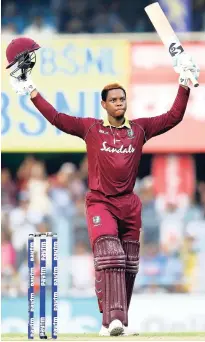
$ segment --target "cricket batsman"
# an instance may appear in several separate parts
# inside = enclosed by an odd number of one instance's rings
[[[106,85],[101,93],[101,104],[107,113],[106,117],[101,120],[90,118],[80,118],[57,112],[55,108],[43,98],[32,81],[30,74],[35,64],[36,57],[35,51],[41,47],[31,39],[22,37],[13,40],[8,46],[6,54],[10,71],[10,79],[12,87],[18,95],[29,95],[34,105],[50,123],[64,132],[78,137],[84,140],[86,144],[88,160],[89,188],[86,198],[88,232],[94,258],[95,276],[95,288],[100,311],[102,315],[102,326],[99,336],[114,336],[127,334],[128,320],[128,311],[132,295],[135,278],[139,269],[140,231],[142,226],[141,219],[141,203],[139,198],[133,191],[136,179],[143,146],[149,139],[166,132],[173,128],[182,121],[190,94],[189,81],[186,71],[191,71],[197,80],[199,73],[199,69],[190,56],[177,56],[175,62],[175,69],[179,74],[179,85],[176,97],[172,106],[169,111],[161,115],[154,117],[130,120],[125,116],[127,108],[127,100],[126,91],[123,86],[117,83]]]

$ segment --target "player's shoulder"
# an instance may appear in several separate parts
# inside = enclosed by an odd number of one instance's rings
[[[102,120],[94,118],[86,117],[88,118],[82,118],[83,122],[87,124],[88,125],[92,126],[97,125],[102,123]]]
[[[103,120],[92,118],[84,118],[85,122],[84,120],[84,127],[86,128],[86,132],[85,139],[86,139],[89,133],[95,134],[103,122]]]
[[[145,118],[136,118],[138,119],[134,119],[129,121],[131,125],[143,128],[144,130],[145,126],[145,122],[146,124],[145,120],[146,122]]]
[[[85,130],[86,128],[86,135],[90,132],[96,132],[96,130],[98,130],[101,125],[103,121],[103,120],[92,118],[83,118],[82,121],[83,119],[83,123]]]

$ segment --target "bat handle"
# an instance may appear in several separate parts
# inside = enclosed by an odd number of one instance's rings
[[[198,87],[199,85],[198,81],[195,79],[191,71],[189,69],[187,72],[189,78],[194,86],[194,87]]]

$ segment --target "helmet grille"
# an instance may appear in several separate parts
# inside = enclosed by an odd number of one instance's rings
[[[30,52],[26,51],[16,56],[15,61],[16,59],[16,62],[14,66],[14,70],[10,73],[10,75],[18,79],[22,80],[26,80],[28,75],[30,74],[36,62],[36,55],[34,51]]]

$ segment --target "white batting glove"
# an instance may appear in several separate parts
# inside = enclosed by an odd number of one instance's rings
[[[198,65],[194,62],[192,57],[186,53],[182,53],[177,55],[173,58],[173,66],[176,73],[180,73],[182,69],[185,70],[195,71],[196,69],[200,70],[199,69]]]
[[[190,81],[189,76],[187,72],[188,71],[181,70],[179,78],[179,84],[184,86],[188,86],[190,85]]]
[[[26,80],[18,80],[18,79],[11,76],[10,77],[10,83],[14,91],[19,95],[27,95],[31,94],[32,91],[36,89],[36,87],[30,77],[29,78],[28,76]]]
[[[180,74],[179,79],[179,84],[186,86],[189,86],[189,79],[187,71],[190,71],[193,75],[196,80],[198,80],[200,69],[196,63],[193,60],[191,56],[185,53],[183,53],[174,57],[173,61],[173,65],[175,72]]]

